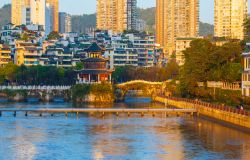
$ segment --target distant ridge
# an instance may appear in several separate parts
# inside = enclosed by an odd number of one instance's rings
[[[96,27],[96,14],[84,14],[82,15],[72,15],[72,31],[75,32],[83,33],[88,32],[88,31],[90,28],[92,29]],[[146,22],[147,26],[146,30],[150,32],[155,32],[155,7],[151,7],[146,9],[138,8],[138,18],[143,20]],[[0,8],[0,27],[10,22],[11,20],[11,4],[7,4]],[[200,22],[200,30],[199,32],[200,36],[213,35],[214,33],[214,26],[210,24],[206,23]]]

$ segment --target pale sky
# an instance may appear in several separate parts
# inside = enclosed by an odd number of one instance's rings
[[[96,1],[94,0],[59,0],[60,6],[60,11],[66,12],[72,14],[81,14],[85,13],[87,14],[91,13],[95,13],[96,9]],[[207,22],[213,24],[213,6],[214,0],[200,0],[200,20],[203,22]],[[155,0],[137,0],[138,2],[138,7],[146,8],[155,6]],[[4,6],[3,5],[11,2],[11,0],[0,0],[0,7]],[[250,3],[249,1],[249,5],[250,7]]]

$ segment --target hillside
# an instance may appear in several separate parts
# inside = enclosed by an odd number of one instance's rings
[[[138,14],[138,18],[141,19],[145,21],[147,25],[147,30],[151,32],[154,32],[155,30],[155,7],[151,7],[153,8],[141,9],[143,8],[138,8],[137,12]]]
[[[147,22],[146,23],[148,26],[148,30],[150,31],[154,31],[155,29],[154,30],[155,22],[155,7],[151,7],[153,8],[141,9],[143,8],[138,8],[138,18],[142,19]],[[206,23],[200,22],[200,26],[199,33],[200,36],[213,35],[214,33],[214,26],[210,24]]]
[[[96,14],[85,14],[81,15],[73,15],[72,18],[72,31],[75,32],[83,33],[88,32],[86,31],[90,28],[95,28],[96,26]]]
[[[72,31],[74,32],[78,32],[82,33],[86,32],[89,28],[95,28],[96,26],[96,14],[84,14],[82,15],[72,15]],[[142,19],[145,21],[146,21],[147,26],[147,30],[150,32],[154,32],[155,30],[155,7],[151,7],[153,8],[141,9],[143,8],[138,8],[138,18]],[[12,5],[8,4],[0,8],[0,27],[10,22],[11,20],[11,6]],[[206,23],[204,23],[200,22],[200,35],[203,36],[212,34],[213,36],[214,29],[213,25]]]
[[[4,5],[1,9],[0,7],[0,27],[10,22],[11,20],[11,5],[10,4],[6,4],[8,5]]]
[[[214,26],[210,24],[206,23],[200,22],[199,27],[199,35],[202,36],[210,35],[214,35]]]

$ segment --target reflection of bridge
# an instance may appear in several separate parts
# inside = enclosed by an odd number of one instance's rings
[[[195,109],[166,109],[168,108],[160,109],[125,109],[121,108],[117,109],[113,108],[106,109],[108,108],[100,108],[94,109],[90,108],[82,109],[64,108],[60,109],[54,109],[50,108],[52,109],[0,109],[0,116],[1,116],[3,112],[11,112],[15,113],[12,115],[16,116],[17,114],[17,112],[24,112],[26,117],[27,115],[28,117],[28,113],[36,113],[42,116],[42,114],[51,114],[52,116],[56,113],[65,113],[66,117],[68,114],[69,113],[74,113],[77,115],[80,113],[87,113],[92,115],[93,114],[102,114],[100,115],[104,116],[106,112],[106,114],[116,114],[117,116],[120,114],[127,114],[128,116],[131,114],[139,114],[142,116],[144,116],[144,114],[152,114],[154,117],[156,113],[157,114],[163,114],[167,116],[173,114],[179,115],[182,114],[189,114],[194,115],[192,114],[197,113],[197,110]]]

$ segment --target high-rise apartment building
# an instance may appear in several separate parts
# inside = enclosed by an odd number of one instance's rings
[[[52,12],[52,17],[53,27],[53,31],[59,31],[59,1],[57,0],[46,0],[46,4],[47,3],[51,6]]]
[[[248,0],[215,0],[214,7],[215,12],[214,17],[215,23],[214,21],[215,26],[214,28],[215,36],[218,37],[226,37],[236,39],[243,39],[244,37],[244,26],[243,28],[244,21],[247,17],[248,9]]]
[[[24,8],[29,7],[30,5],[30,0],[12,0],[11,18],[11,22],[16,25],[21,25],[23,20],[23,18],[22,17]]]
[[[106,30],[111,30],[115,33],[119,33],[124,31],[125,30],[137,29],[136,28],[136,12],[137,0],[97,0],[97,29]]]
[[[52,14],[53,16],[52,7],[47,3],[46,2],[45,15],[45,34],[46,36],[50,34],[49,33],[53,31],[53,23]]]
[[[66,33],[71,32],[71,15],[68,14],[64,12],[60,12],[59,15],[59,32],[62,33]]]
[[[16,25],[20,25],[23,24],[28,25],[32,24],[41,25],[45,26],[45,0],[12,0],[12,23]]]
[[[45,26],[45,0],[30,0],[30,6],[31,12],[30,16],[31,20],[31,23],[37,25],[41,25]]]
[[[156,42],[162,46],[169,56],[170,55],[175,51],[175,46],[176,38],[185,38],[196,37],[198,36],[199,26],[199,0],[156,0]]]

